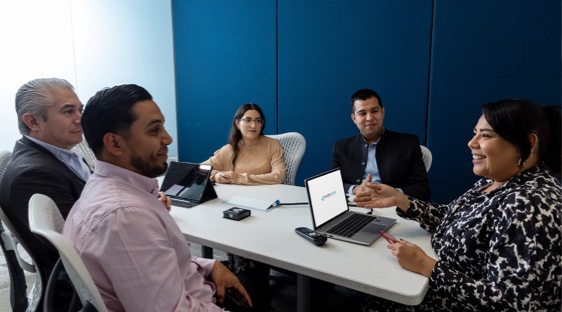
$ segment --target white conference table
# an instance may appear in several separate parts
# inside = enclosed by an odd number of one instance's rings
[[[261,186],[215,185],[218,198],[191,208],[173,207],[171,214],[184,234],[187,241],[238,255],[297,273],[297,310],[302,311],[309,311],[309,277],[316,278],[372,295],[408,305],[416,305],[421,302],[428,288],[428,278],[401,268],[395,258],[387,248],[387,242],[381,237],[370,246],[366,246],[330,239],[323,246],[318,247],[296,234],[294,228],[302,226],[312,228],[309,205],[279,206],[266,211],[251,209],[251,216],[240,221],[236,221],[223,218],[223,211],[233,206],[224,202],[237,195],[272,201],[278,199],[283,203],[308,202],[305,188],[280,184]],[[401,238],[419,245],[429,256],[436,257],[430,245],[430,234],[419,227],[416,222],[403,219],[397,216],[394,208],[377,209],[374,214],[396,218],[397,222],[388,232],[397,238]],[[354,206],[353,210],[366,211]]]

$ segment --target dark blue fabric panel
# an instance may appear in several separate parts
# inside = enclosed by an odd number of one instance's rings
[[[303,179],[328,169],[333,145],[337,140],[354,135],[359,131],[351,119],[350,97],[357,89],[368,88],[376,90],[381,96],[386,115],[384,124],[391,130],[418,134],[421,143],[425,141],[426,127],[426,111],[430,49],[432,1],[381,1],[359,0],[355,1],[321,0],[309,1],[285,0],[278,3],[278,68],[279,132],[298,131],[307,138],[307,149],[297,175],[297,185],[303,185]]]
[[[214,151],[227,143],[233,115],[239,106],[248,102],[260,104],[267,119],[266,133],[276,133],[277,126],[276,119],[277,110],[276,95],[277,91],[276,70],[276,1],[249,0],[229,1],[206,0],[202,1],[188,1],[174,0],[173,5],[173,18],[177,107],[178,149],[180,161],[200,162],[211,156]]]
[[[297,177],[297,184],[302,185],[303,179],[327,169],[334,141],[357,133],[357,129],[350,119],[349,96],[359,88],[373,88],[381,94],[386,111],[385,123],[389,129],[417,134],[422,144],[427,143],[433,153],[433,165],[429,174],[435,201],[445,202],[460,195],[478,178],[473,175],[467,143],[480,113],[480,103],[508,97],[525,98],[544,104],[561,104],[560,1],[472,1],[465,3],[446,1],[389,1],[385,3],[363,0],[344,2],[335,0],[285,1],[175,1],[173,5],[179,150],[180,160],[201,161],[226,142],[234,110],[244,102],[256,102],[264,108],[268,122],[266,133],[301,132],[307,139],[308,147]]]
[[[506,98],[524,98],[543,104],[561,104],[561,1],[492,1],[480,0],[463,2],[439,0],[436,4],[432,57],[428,127],[428,142],[433,154],[433,165],[429,174],[435,201],[446,202],[459,196],[478,179],[472,172],[471,154],[467,144],[472,135],[472,131],[481,113],[480,104]]]

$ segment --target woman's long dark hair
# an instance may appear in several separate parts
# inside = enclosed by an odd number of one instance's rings
[[[500,136],[513,144],[519,149],[521,161],[520,167],[529,158],[531,151],[531,143],[528,137],[529,134],[536,134],[539,140],[539,162],[541,161],[552,171],[557,174],[560,174],[562,157],[561,148],[561,130],[562,116],[560,106],[540,106],[531,101],[510,99],[506,99],[491,103],[482,104],[484,118],[490,125]]]
[[[261,128],[260,135],[262,135],[265,128],[266,123],[266,119],[261,108],[257,104],[247,103],[239,107],[234,116],[229,138],[229,143],[232,147],[233,151],[232,161],[233,169],[234,170],[236,161],[238,154],[239,150],[239,146],[242,136],[241,132],[236,125],[236,120],[240,121],[240,120],[248,110],[253,110],[257,111],[260,115],[260,117],[263,121]]]

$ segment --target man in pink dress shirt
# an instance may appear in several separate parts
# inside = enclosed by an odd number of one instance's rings
[[[63,234],[71,240],[92,276],[109,311],[223,311],[216,303],[221,304],[227,291],[232,291],[251,306],[251,301],[248,293],[237,277],[218,261],[193,257],[180,229],[158,199],[158,186],[156,177],[165,172],[167,165],[167,147],[173,140],[164,128],[164,117],[156,103],[144,88],[134,85],[122,85],[97,92],[87,104],[82,119],[82,123],[86,140],[98,159],[94,171],[86,185],[80,198],[73,207],[66,221]]]

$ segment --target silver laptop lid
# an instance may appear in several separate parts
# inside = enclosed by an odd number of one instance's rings
[[[330,221],[349,210],[346,196],[342,179],[340,168],[336,168],[304,180],[309,200],[309,204],[311,208],[313,223],[315,229]]]

